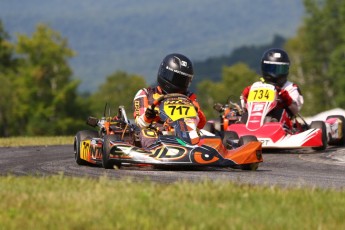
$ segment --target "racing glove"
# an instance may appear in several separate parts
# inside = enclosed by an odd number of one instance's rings
[[[148,120],[152,120],[155,119],[158,113],[156,110],[155,110],[150,106],[146,108],[145,115]]]
[[[289,106],[291,105],[293,100],[292,99],[288,92],[289,91],[287,91],[283,89],[281,89],[279,94],[282,102],[284,105]]]
[[[215,103],[213,107],[216,111],[221,113],[222,112],[224,111],[224,106],[223,105],[219,103]]]

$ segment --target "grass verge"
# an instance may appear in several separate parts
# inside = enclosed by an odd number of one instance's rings
[[[0,138],[0,147],[11,147],[30,146],[38,146],[61,145],[70,144],[72,145],[74,140],[74,136],[54,136],[50,137],[18,137]]]
[[[264,187],[244,185],[238,185],[230,182],[214,181],[205,181],[194,183],[180,182],[167,185],[149,182],[132,183],[130,179],[124,181],[108,180],[105,176],[98,179],[72,178],[61,175],[49,177],[0,177],[1,190],[0,217],[1,229],[257,229],[344,229],[345,204],[344,191],[309,189],[280,189],[273,187]]]

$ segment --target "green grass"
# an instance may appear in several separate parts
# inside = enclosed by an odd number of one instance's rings
[[[0,217],[1,229],[257,229],[344,229],[345,203],[344,192],[331,190],[303,189],[279,189],[275,187],[264,187],[234,184],[229,182],[205,181],[194,183],[180,182],[167,185],[150,182],[132,183],[129,179],[125,181],[110,180],[104,176],[98,179],[72,178],[61,175],[49,177],[16,177],[10,176],[0,177],[1,190]]]
[[[25,146],[39,146],[44,145],[42,146],[55,145],[61,145],[70,144],[72,145],[74,140],[74,136],[54,136],[52,137],[18,137],[0,138],[0,147],[4,147]]]

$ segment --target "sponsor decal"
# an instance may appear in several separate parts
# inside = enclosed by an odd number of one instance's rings
[[[269,64],[284,65],[289,65],[289,63],[287,62],[282,62],[268,61],[264,61],[265,64]]]
[[[81,144],[80,154],[80,158],[87,161],[88,160],[88,156],[90,151],[90,140],[85,140],[87,141],[82,141]]]
[[[101,159],[102,157],[102,148],[97,146],[91,146],[90,150],[91,158],[94,159]]]
[[[189,66],[188,65],[186,61],[181,61],[181,65],[185,67]]]
[[[187,151],[187,149],[183,147],[179,146],[167,146],[169,147],[164,147],[156,149],[152,156],[156,158],[160,158],[177,159],[181,158],[186,155]]]
[[[157,132],[155,130],[149,129],[142,129],[141,131],[144,137],[151,138],[158,138]]]
[[[134,103],[135,112],[136,116],[140,116],[140,102],[137,100],[135,100]]]
[[[179,70],[173,69],[168,66],[166,66],[166,70],[167,69],[171,71],[179,74],[182,75],[189,77],[191,77],[192,79],[193,75],[183,72]]]

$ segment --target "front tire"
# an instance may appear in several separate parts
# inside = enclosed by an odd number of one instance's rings
[[[80,158],[81,151],[80,153],[81,147],[81,142],[87,139],[91,139],[95,137],[98,137],[98,133],[97,131],[87,130],[82,130],[84,131],[79,131],[76,135],[74,139],[74,152],[75,160],[78,165],[86,165],[87,163],[88,162]]]
[[[115,163],[113,159],[110,159],[111,142],[118,141],[118,138],[114,135],[106,135],[105,134],[103,143],[102,160],[102,164],[105,169],[114,169],[114,165],[116,165],[119,169],[121,165],[120,163]]]
[[[328,140],[327,135],[327,131],[326,127],[325,122],[321,121],[312,121],[311,125],[310,126],[311,129],[321,129],[322,133],[322,146],[318,147],[313,147],[311,148],[318,151],[322,150],[325,150],[327,148]]]

